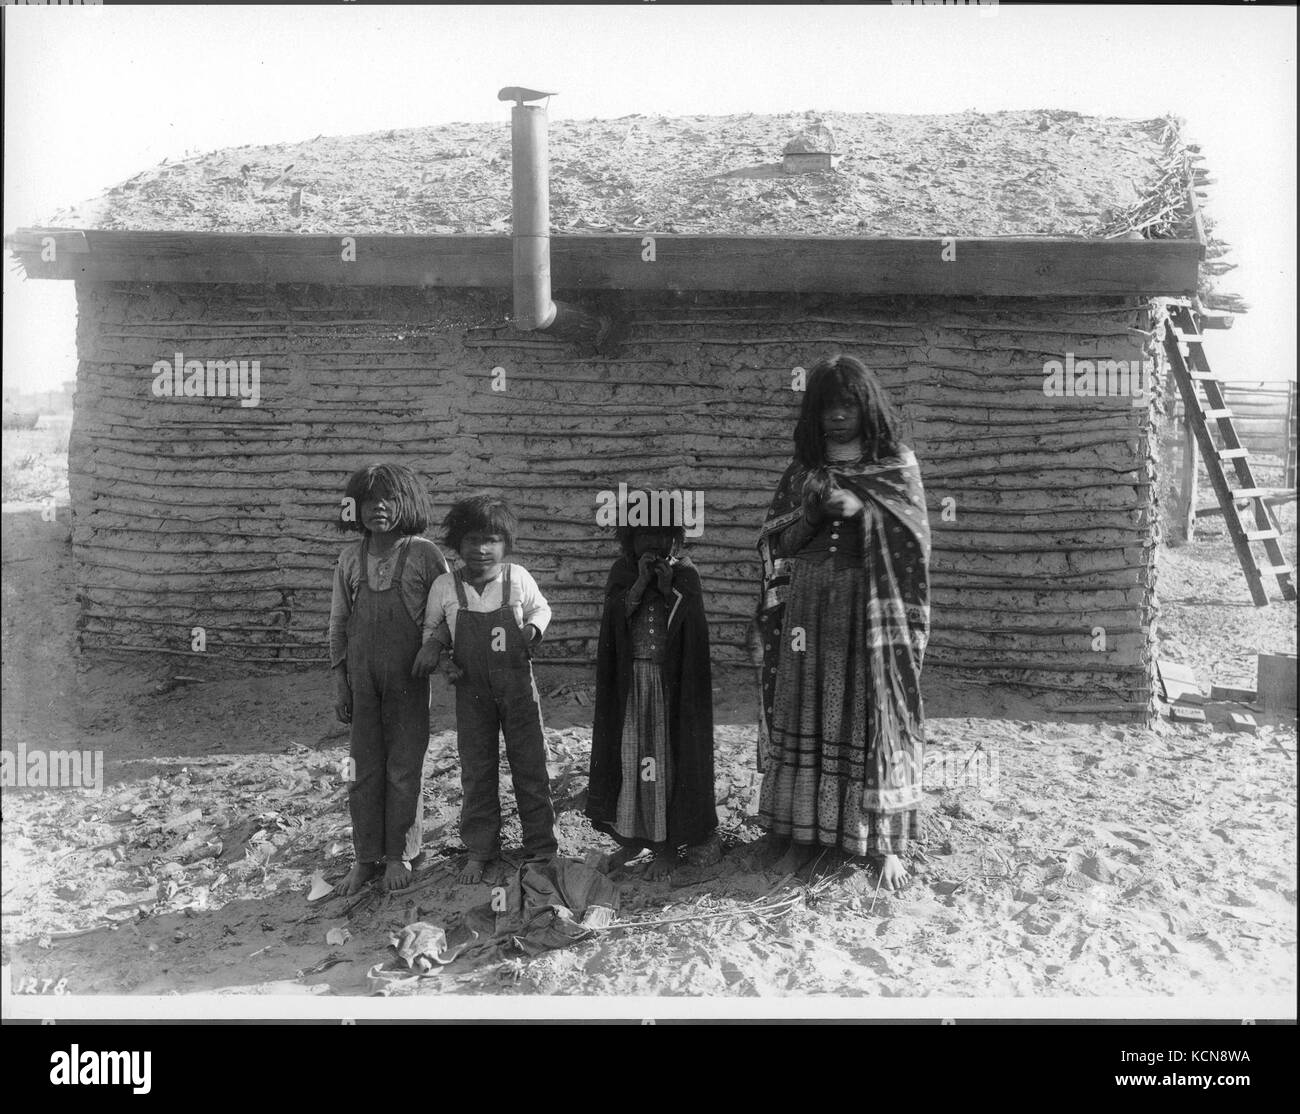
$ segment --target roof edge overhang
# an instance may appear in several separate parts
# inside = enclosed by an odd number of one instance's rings
[[[1195,294],[1204,245],[1200,240],[1090,239],[1059,237],[911,237],[905,238],[643,234],[551,235],[553,286],[563,290],[651,290],[981,296],[1113,295],[1188,296]],[[5,238],[28,278],[107,282],[301,284],[511,289],[513,242],[509,235],[279,234],[87,230],[27,228]]]

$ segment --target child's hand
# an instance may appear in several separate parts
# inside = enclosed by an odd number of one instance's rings
[[[442,645],[436,639],[430,639],[420,649],[414,661],[411,671],[411,676],[417,678],[427,677],[438,668],[443,649]]]
[[[648,586],[655,575],[654,570],[657,560],[656,555],[651,552],[646,552],[638,559],[638,584],[643,587]]]
[[[666,560],[658,560],[655,565],[655,571],[658,589],[663,596],[667,597],[670,593],[673,579],[673,569]]]
[[[522,628],[525,640],[525,648],[527,656],[530,661],[533,659],[535,649],[540,643],[542,636],[541,632],[534,624],[528,623]]]
[[[339,673],[336,679],[336,699],[335,706],[336,714],[340,722],[347,724],[352,723],[353,699],[350,685],[345,674]]]
[[[834,490],[834,485],[824,473],[817,471],[809,473],[805,478],[803,486],[802,499],[805,514],[810,521],[815,522],[821,518],[824,501],[830,492]]]
[[[847,518],[855,516],[864,509],[864,504],[857,496],[850,491],[842,489],[836,489],[827,496],[823,503],[825,510],[840,518]]]
[[[448,654],[443,658],[440,669],[442,675],[448,683],[454,685],[459,683],[464,677],[464,672],[454,661],[452,655]]]

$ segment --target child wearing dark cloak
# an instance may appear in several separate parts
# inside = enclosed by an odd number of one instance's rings
[[[612,837],[621,846],[608,865],[617,869],[647,847],[655,852],[647,877],[658,880],[671,873],[682,847],[696,847],[711,840],[717,825],[714,792],[712,697],[708,630],[699,575],[689,559],[682,555],[683,527],[621,527],[617,533],[623,552],[608,577],[597,661],[597,688],[586,815],[596,829]]]

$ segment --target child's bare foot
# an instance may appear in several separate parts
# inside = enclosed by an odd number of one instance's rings
[[[693,865],[704,867],[710,866],[720,861],[722,857],[722,849],[720,839],[715,831],[706,841],[687,850],[687,859]]]
[[[892,892],[903,888],[910,880],[910,876],[900,859],[895,855],[884,855],[880,865],[880,885],[882,889]]]
[[[359,892],[378,872],[377,864],[371,863],[355,862],[346,877],[334,887],[334,894],[340,896],[351,896]]]
[[[620,869],[637,856],[643,849],[635,847],[621,847],[609,856],[606,865],[606,873]]]
[[[457,876],[458,884],[477,884],[482,882],[485,871],[491,860],[477,859],[471,857]]]
[[[403,889],[410,884],[412,873],[406,863],[400,860],[386,862],[384,881],[384,890],[391,891]]]
[[[789,836],[782,836],[767,832],[753,847],[760,857],[759,861],[765,870],[770,870],[775,861],[792,845]]]
[[[664,850],[656,853],[654,858],[646,870],[646,879],[652,881],[657,881],[669,878],[676,865],[676,855],[675,850]]]
[[[791,842],[790,846],[783,856],[770,868],[771,872],[782,876],[796,873],[812,859],[818,848],[814,845]]]

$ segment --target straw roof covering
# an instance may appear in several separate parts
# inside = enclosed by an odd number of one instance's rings
[[[1193,236],[1185,195],[1192,171],[1174,121],[1087,117],[1065,110],[930,115],[811,113],[670,118],[641,116],[586,121],[550,120],[551,224],[558,233],[644,232],[749,235],[919,236],[1110,236],[1138,231],[1149,238]],[[510,226],[510,123],[506,118],[491,123],[467,123],[220,150],[149,169],[50,222],[66,228],[274,233],[508,233]],[[788,142],[819,123],[830,130],[842,159],[836,169],[796,176],[782,172],[780,155]]]

